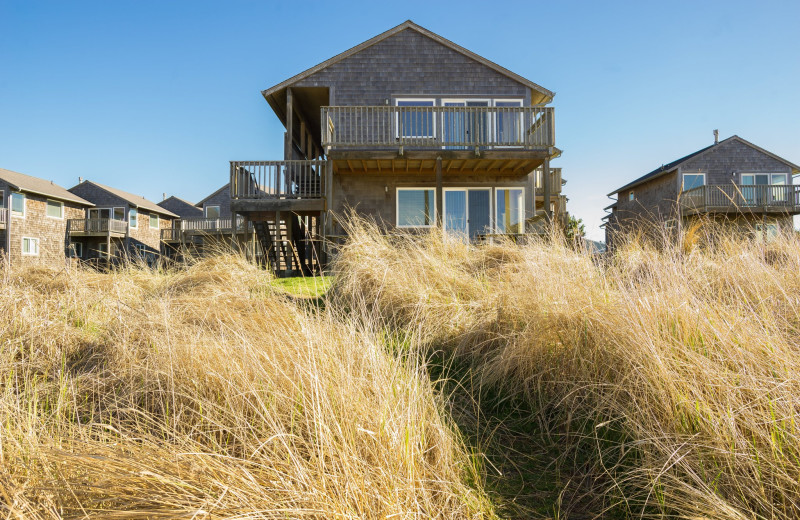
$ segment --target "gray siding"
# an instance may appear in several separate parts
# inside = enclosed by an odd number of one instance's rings
[[[529,106],[530,94],[526,86],[506,76],[411,29],[406,29],[318,72],[293,85],[299,87],[331,87],[329,104],[346,106],[383,105],[394,96],[417,95],[435,96],[443,95],[477,96],[484,97],[511,96],[524,99],[524,104]]]
[[[201,217],[205,217],[205,208],[208,206],[220,206],[220,218],[227,218],[231,217],[231,203],[230,190],[227,185],[224,188],[213,194],[203,201],[201,207]]]
[[[187,202],[176,197],[172,196],[161,202],[157,205],[177,215],[181,218],[201,218],[203,214],[202,210],[194,205]]]
[[[791,185],[791,168],[784,163],[740,141],[734,139],[719,144],[707,152],[684,163],[681,167],[682,173],[692,173],[699,172],[706,173],[706,184],[728,184],[732,182],[740,183],[740,173],[787,173],[788,181]]]

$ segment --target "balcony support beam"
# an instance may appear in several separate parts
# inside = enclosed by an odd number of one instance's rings
[[[442,159],[439,155],[436,159],[435,169],[436,181],[436,224],[440,227],[442,226],[443,196],[443,186]]]
[[[294,117],[293,110],[293,89],[290,87],[286,89],[286,132],[285,137],[284,160],[293,160],[293,142],[294,138],[293,129],[293,121]]]
[[[550,166],[550,160],[548,156],[544,161],[542,169],[543,185],[544,196],[543,201],[545,213],[548,223],[552,220],[551,201],[551,189]]]

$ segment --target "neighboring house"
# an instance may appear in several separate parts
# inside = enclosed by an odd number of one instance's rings
[[[698,216],[704,216],[746,229],[776,234],[781,229],[793,229],[792,215],[800,213],[800,186],[793,185],[792,176],[800,172],[800,167],[770,152],[734,135],[670,163],[666,164],[612,192],[609,197],[616,196],[616,201],[605,209],[612,211],[606,218],[606,241],[610,248],[623,234],[641,230],[655,223],[669,229],[688,222]]]
[[[494,235],[516,235],[533,231],[537,220],[552,217],[554,210],[562,213],[565,200],[559,196],[561,181],[554,182],[550,161],[561,153],[555,146],[553,107],[547,107],[555,93],[409,21],[261,92],[286,129],[283,161],[231,161],[231,210],[252,222],[259,240],[276,270],[291,271],[319,269],[321,238],[335,239],[345,231],[335,218],[353,208],[361,215],[376,220],[386,228],[423,229],[440,225],[446,230],[478,241]]]
[[[85,260],[128,257],[154,260],[161,252],[161,230],[171,228],[172,222],[178,215],[140,196],[89,181],[84,181],[68,190],[95,205],[86,211],[84,215],[68,221],[68,233],[75,255]]]
[[[93,207],[92,203],[47,180],[3,169],[0,169],[0,253],[13,265],[46,265],[64,266],[69,253],[68,246],[67,224],[69,219],[82,217],[87,209]]]
[[[202,210],[192,203],[174,196],[171,196],[158,203],[158,206],[177,215],[181,219],[201,218],[203,214]]]

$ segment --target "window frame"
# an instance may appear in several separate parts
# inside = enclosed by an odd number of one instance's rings
[[[492,98],[490,106],[497,108],[505,108],[524,107],[524,99],[520,98]],[[523,139],[522,144],[506,144],[496,145],[495,148],[500,149],[506,148],[515,149],[524,147],[525,129],[525,124],[522,116],[520,115],[517,122],[516,128],[518,136]],[[493,134],[492,138],[495,142],[499,142],[500,112],[495,112],[493,118]],[[511,103],[513,102],[518,104],[511,107],[499,107],[496,103]]]
[[[395,120],[395,135],[397,139],[421,140],[426,139],[433,140],[437,140],[437,120],[435,111],[431,114],[432,118],[431,123],[432,135],[422,135],[418,136],[414,135],[400,135],[400,110],[397,110]],[[423,97],[416,98],[414,97],[398,97],[394,99],[394,106],[401,109],[400,104],[402,102],[431,102],[431,105],[417,105],[423,107],[428,107],[437,108],[437,98]]]
[[[635,194],[633,190],[630,190],[628,196],[628,201],[635,201]]]
[[[5,193],[4,189],[0,189],[0,210],[1,210],[5,209],[6,205]]]
[[[436,187],[396,187],[395,198],[395,225],[397,228],[408,229],[427,229],[436,227],[437,219],[437,210]],[[427,225],[400,225],[400,210],[399,206],[400,194],[401,191],[427,191],[425,190],[433,192],[431,208],[432,215],[430,217],[431,224]]]
[[[221,217],[221,205],[205,205],[204,208],[204,218],[209,219],[220,219]],[[217,216],[215,217],[209,217],[208,214],[208,209],[210,209],[211,208],[216,208],[217,210]]]
[[[21,239],[21,252],[22,256],[39,256],[40,252],[40,240],[38,237],[34,237],[23,236]],[[28,241],[29,246],[35,243],[35,252],[25,251],[25,242]]]
[[[524,234],[526,222],[525,215],[525,205],[526,187],[522,186],[497,186],[492,189],[494,195],[492,203],[494,207],[493,216],[494,220],[493,224],[493,228],[496,234],[501,235]],[[500,220],[498,216],[498,211],[497,196],[499,190],[522,190],[521,197],[521,202],[519,206],[519,215],[522,228],[519,233],[510,233],[507,231],[500,231],[499,224]],[[551,212],[553,205],[551,201]]]
[[[706,172],[687,172],[681,174],[681,192],[686,191],[685,186],[685,178],[687,175],[692,176],[702,176],[703,180],[701,185],[695,187],[695,188],[699,187],[706,186]]]
[[[159,229],[160,227],[160,218],[158,214],[154,212],[150,212],[152,213],[149,213],[149,229]],[[155,226],[153,226],[153,221],[155,217]]]
[[[68,256],[71,258],[83,258],[83,242],[70,242],[68,246]]]
[[[46,199],[46,210],[45,214],[47,218],[58,220],[64,220],[64,202],[53,199]],[[49,210],[52,202],[58,205],[60,209],[60,216],[53,216],[49,214]]]
[[[10,212],[12,217],[21,218],[25,218],[27,211],[27,198],[23,192],[11,191],[9,198],[10,198],[9,203]],[[22,212],[14,211],[14,196],[16,195],[22,197]]]
[[[130,229],[138,229],[138,219],[139,213],[137,208],[131,207],[128,210],[128,221]]]

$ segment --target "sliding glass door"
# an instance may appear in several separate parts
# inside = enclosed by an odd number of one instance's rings
[[[487,188],[474,189],[454,188],[446,188],[444,192],[444,227],[446,231],[473,240],[480,236],[491,233],[491,190]]]

